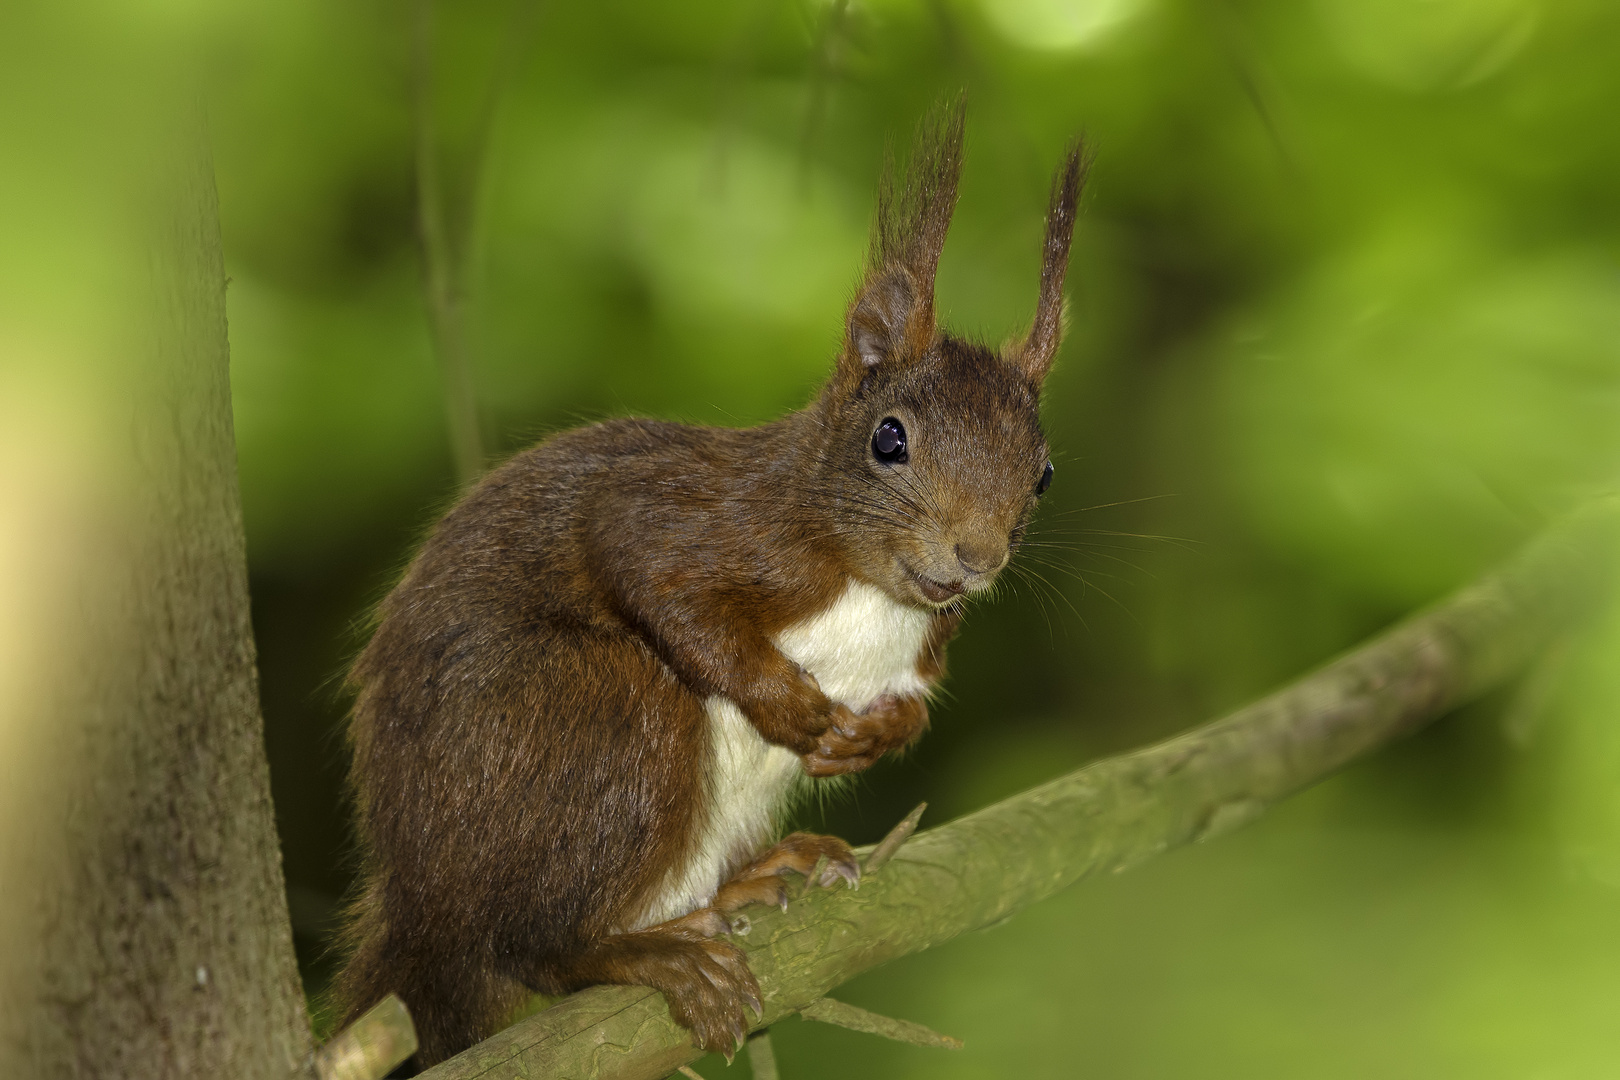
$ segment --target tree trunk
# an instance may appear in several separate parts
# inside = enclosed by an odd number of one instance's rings
[[[0,236],[0,546],[0,1076],[280,1078],[310,1074],[310,1037],[291,941],[259,714],[229,392],[224,277],[212,167],[174,24],[65,5],[0,16]]]

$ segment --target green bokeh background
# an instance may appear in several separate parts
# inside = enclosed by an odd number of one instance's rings
[[[1620,11],[1608,0],[810,0],[574,5],[440,4],[434,33],[440,161],[459,205],[476,207],[468,332],[485,439],[498,455],[577,422],[626,413],[749,425],[803,404],[827,372],[857,271],[882,154],[940,94],[966,87],[970,120],[963,194],[938,284],[946,324],[995,342],[1020,331],[1031,314],[1049,171],[1074,132],[1085,131],[1096,154],[1070,277],[1072,325],[1045,402],[1058,473],[1019,580],[968,619],[931,735],[908,761],[882,765],[803,823],[867,842],[924,798],[936,823],[1096,758],[1190,726],[1288,679],[1482,570],[1568,506],[1615,485],[1620,437]],[[1557,646],[1531,678],[1296,799],[1250,829],[1064,894],[996,929],[861,977],[842,997],[965,1038],[954,1056],[790,1020],[776,1030],[784,1077],[1595,1077],[1620,1068],[1620,619]],[[228,269],[237,428],[273,781],[299,946],[312,992],[328,974],[322,946],[353,865],[342,795],[342,671],[366,615],[455,487],[415,245],[408,5],[359,0],[288,0],[226,15],[170,11],[202,25]],[[498,80],[483,170],[471,181],[484,103]],[[746,1073],[710,1058],[704,1076]]]

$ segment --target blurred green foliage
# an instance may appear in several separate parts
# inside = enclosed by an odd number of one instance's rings
[[[1620,441],[1620,9],[1605,0],[814,0],[565,5],[475,0],[439,6],[434,31],[437,147],[455,204],[470,218],[471,346],[487,443],[498,454],[583,420],[635,412],[725,425],[756,423],[805,402],[828,368],[857,270],[882,153],[942,91],[969,90],[969,149],[961,203],[938,286],[949,326],[1000,341],[1031,315],[1045,188],[1065,140],[1084,130],[1097,153],[1071,270],[1072,326],[1045,409],[1059,470],[1021,579],[969,619],[931,735],[909,761],[884,765],[806,822],[868,841],[923,797],[936,821],[1235,706],[1477,573],[1567,506],[1614,485]],[[960,1056],[886,1045],[811,1024],[783,1024],[777,1039],[785,1076],[1589,1076],[1620,1062],[1620,620],[1560,646],[1526,683],[1327,783],[1250,830],[1058,899],[996,931],[863,977],[850,999],[967,1038]],[[407,5],[287,0],[206,21],[215,59],[211,106],[228,261],[238,434],[274,780],[296,920],[312,986],[324,976],[319,942],[348,879],[339,675],[363,636],[363,617],[454,488],[415,248]]]

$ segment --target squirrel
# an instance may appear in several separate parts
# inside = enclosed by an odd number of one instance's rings
[[[784,874],[817,875],[820,886],[859,882],[859,864],[844,840],[799,832],[769,844],[801,778],[855,773],[920,736],[965,599],[985,592],[1008,561],[1054,474],[1037,407],[1063,328],[1063,282],[1086,158],[1076,141],[1057,171],[1047,218],[1036,315],[1026,337],[993,350],[937,328],[933,281],[958,192],[964,119],[960,103],[923,121],[903,181],[885,167],[864,275],[849,309],[835,371],[811,405],[769,424],[737,430],[622,418],[559,433],[498,466],[443,517],[378,611],[374,634],[352,667],[351,779],[362,858],[361,883],[344,932],[347,956],[333,987],[346,1023],[391,991],[404,999],[419,1031],[418,1067],[429,1066],[487,1037],[529,997],[611,982],[657,988],[700,1048],[731,1053],[760,1009],[759,988],[740,951],[725,939],[731,913],[749,903],[787,904]]]

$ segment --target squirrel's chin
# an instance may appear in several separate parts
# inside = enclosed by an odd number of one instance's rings
[[[903,560],[899,560],[899,566],[905,578],[905,591],[922,600],[925,606],[936,608],[945,607],[963,597],[968,590],[964,581],[943,582],[919,573]]]
[[[918,589],[929,602],[936,605],[941,605],[950,602],[963,593],[962,587],[941,583],[925,578],[918,581]]]

